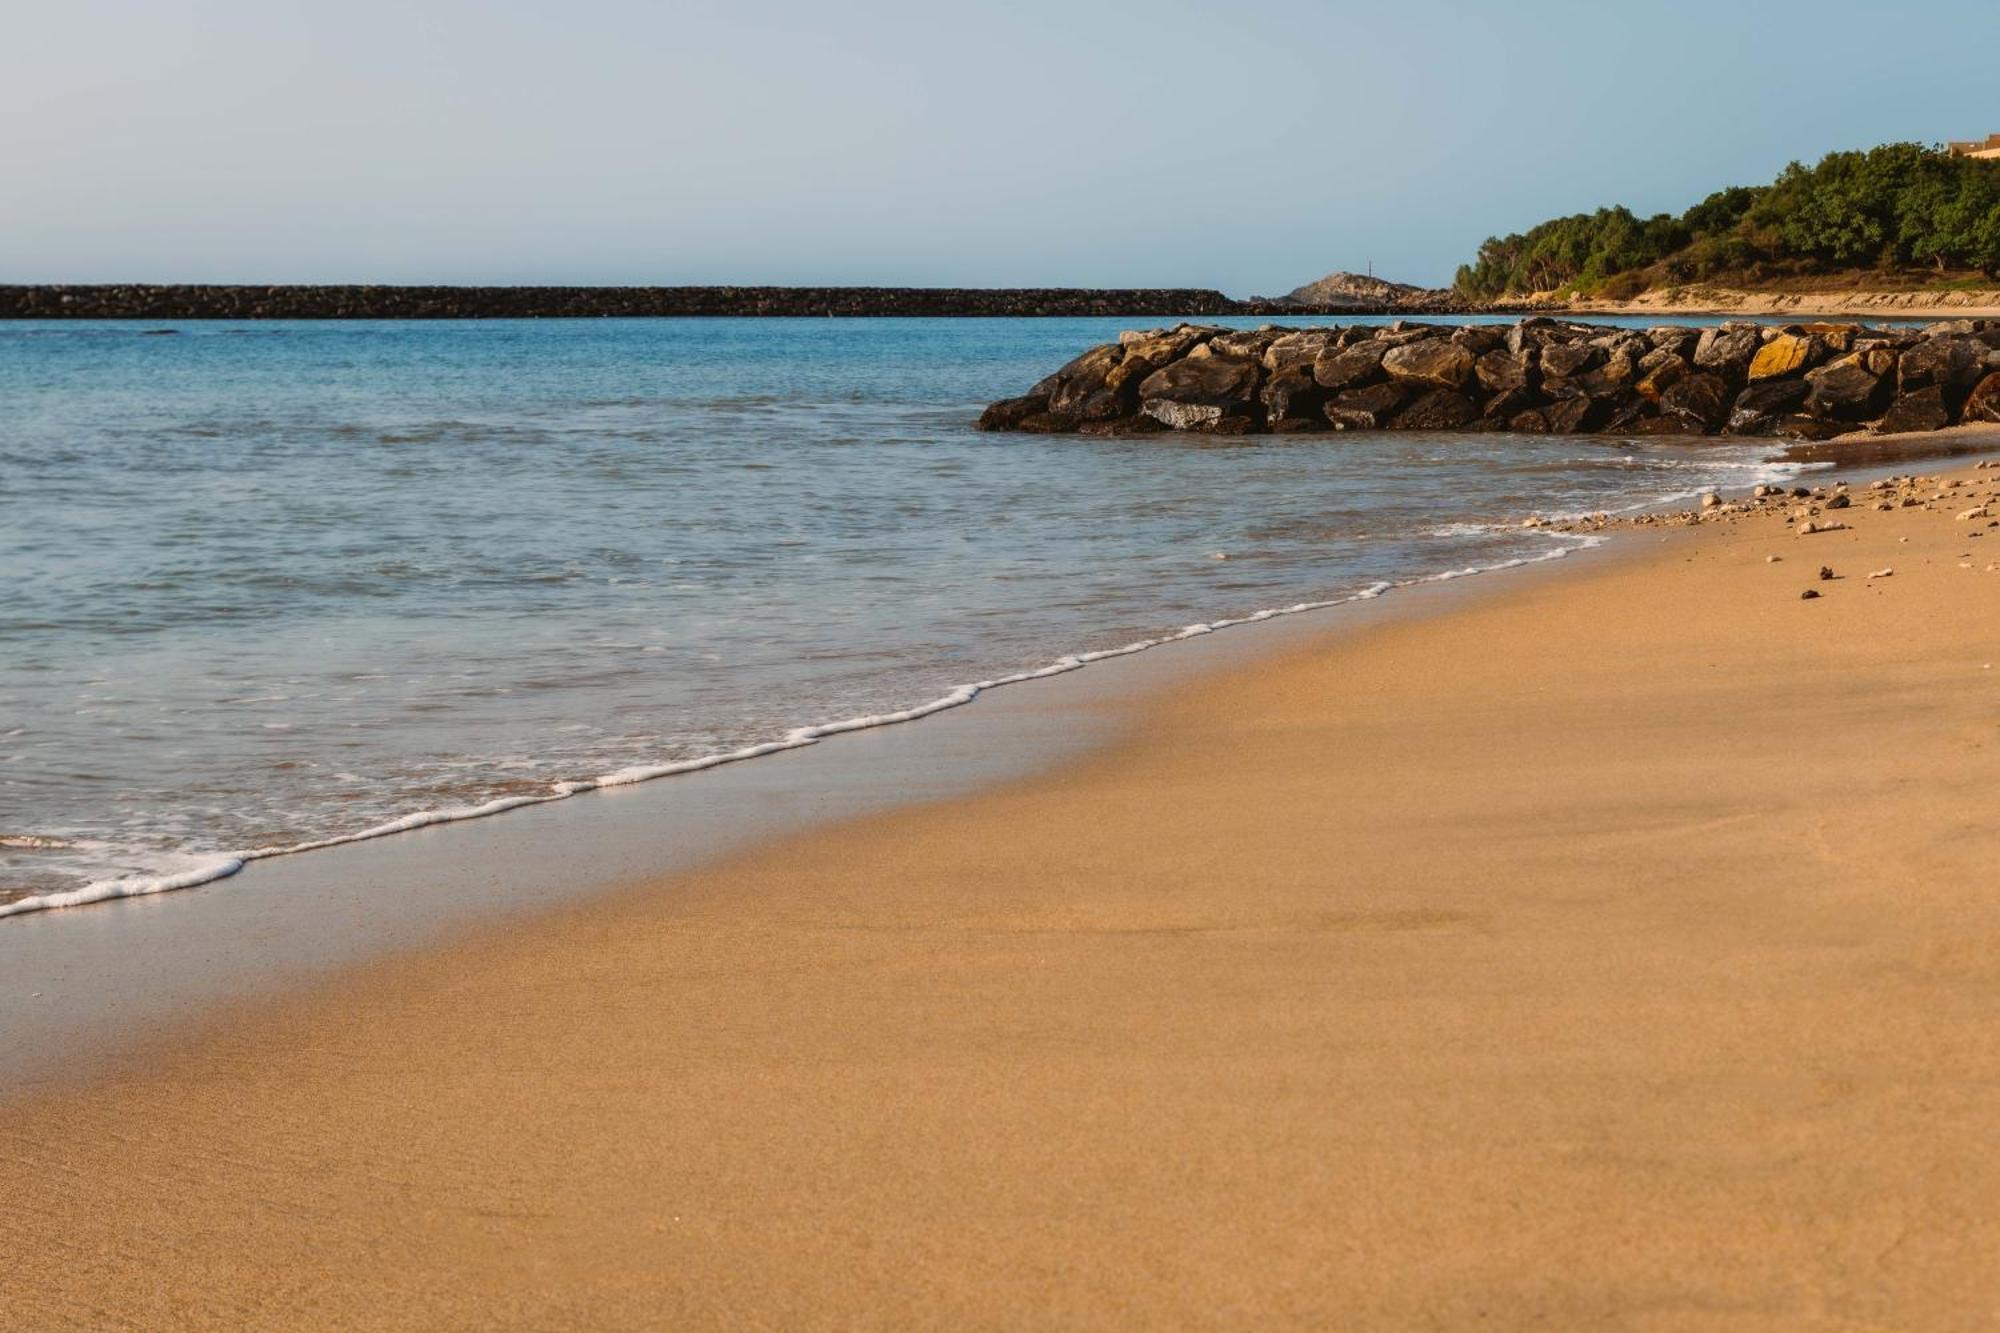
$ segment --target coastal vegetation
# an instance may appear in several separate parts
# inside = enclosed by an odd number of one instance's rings
[[[1699,282],[1751,287],[1860,269],[1902,279],[1952,280],[1955,275],[2000,276],[2000,162],[1959,156],[1914,143],[1894,143],[1862,151],[1832,152],[1810,167],[1794,161],[1770,185],[1721,188],[1681,213],[1642,218],[1621,206],[1547,220],[1521,233],[1486,239],[1473,262],[1458,268],[1454,290],[1467,301],[1493,301],[1543,294],[1624,299],[1654,288]]]

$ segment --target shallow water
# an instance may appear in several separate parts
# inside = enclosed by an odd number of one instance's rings
[[[920,707],[966,685],[1272,608],[1366,596],[1385,584],[1552,555],[1569,539],[1519,529],[1520,515],[1634,507],[1771,475],[1757,445],[1457,435],[1092,439],[978,435],[970,426],[983,403],[1024,388],[1122,321],[973,319],[366,322],[243,324],[0,324],[0,905],[105,882],[204,877],[246,851],[342,837],[402,818],[530,797],[797,736],[796,728]]]

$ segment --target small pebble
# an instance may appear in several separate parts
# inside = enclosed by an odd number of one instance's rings
[[[1871,572],[1866,576],[1869,580],[1892,577],[1894,573],[1893,567],[1885,567],[1879,570]]]
[[[1809,600],[1818,599],[1821,595],[1819,591],[1815,589],[1809,588],[1800,593],[1801,600]]]

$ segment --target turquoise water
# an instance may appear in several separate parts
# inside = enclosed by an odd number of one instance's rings
[[[1521,515],[1628,507],[1755,478],[1761,449],[1720,443],[1413,435],[1113,440],[978,435],[970,425],[985,401],[1019,392],[1086,345],[1116,336],[1117,320],[609,320],[564,322],[188,324],[0,324],[0,903],[125,878],[202,877],[246,851],[347,836],[401,818],[571,790],[573,785],[777,741],[804,726],[913,708],[965,686],[1230,617],[1373,592],[1389,583],[1550,555],[1567,539],[1520,530]]]

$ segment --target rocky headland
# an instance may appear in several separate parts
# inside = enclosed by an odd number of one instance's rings
[[[1113,435],[1171,431],[1233,435],[1336,430],[1470,430],[1554,434],[1782,436],[1815,441],[1853,432],[1924,433],[1967,421],[2000,421],[2000,321],[1960,320],[1916,328],[1877,328],[1841,322],[1768,326],[1747,322],[1631,329],[1533,317],[1511,324],[1449,325],[1401,321],[1385,326],[1235,329],[1188,324],[1127,334],[1085,352],[1020,396],[992,404],[979,419],[980,429]]]

